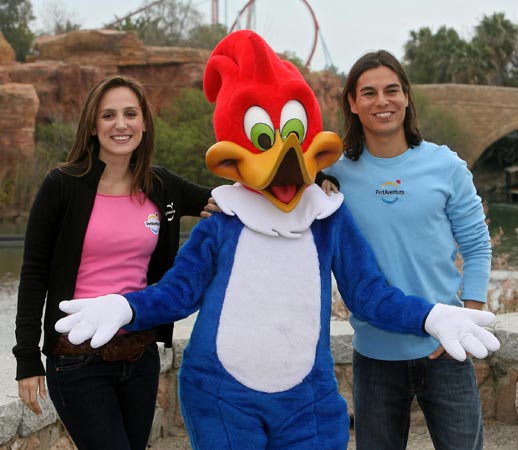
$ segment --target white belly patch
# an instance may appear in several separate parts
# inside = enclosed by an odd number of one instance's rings
[[[268,236],[244,228],[240,236],[221,314],[216,343],[218,356],[225,369],[242,384],[254,390],[271,393],[285,391],[299,384],[313,369],[320,330],[321,290],[318,257],[312,234],[309,229],[296,239]]]

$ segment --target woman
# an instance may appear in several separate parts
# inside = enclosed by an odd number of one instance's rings
[[[20,279],[16,325],[16,346],[12,349],[17,361],[17,378],[21,400],[35,413],[42,414],[37,397],[45,398],[45,374],[39,347],[42,313],[45,306],[43,352],[47,357],[47,380],[50,396],[60,417],[79,449],[146,449],[154,414],[160,366],[156,340],[172,345],[172,325],[140,333],[119,333],[99,351],[87,345],[74,346],[54,330],[54,324],[62,315],[57,305],[63,299],[91,297],[111,292],[124,293],[140,289],[159,280],[172,264],[179,246],[180,218],[187,215],[199,215],[209,198],[210,189],[189,182],[163,168],[151,167],[154,144],[154,124],[145,91],[139,82],[126,76],[114,75],[99,82],[90,92],[83,107],[74,143],[66,162],[51,171],[44,180],[32,207],[26,232],[24,256]]]

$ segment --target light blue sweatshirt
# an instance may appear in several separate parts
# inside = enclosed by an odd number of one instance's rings
[[[476,193],[471,174],[465,162],[447,147],[424,142],[394,158],[377,158],[364,149],[357,162],[343,157],[325,172],[337,178],[346,204],[360,229],[374,250],[379,266],[391,285],[401,288],[407,294],[425,297],[429,302],[462,305],[461,299],[486,302],[490,271],[491,253],[490,239],[480,198]],[[432,338],[384,331],[352,316],[350,321],[355,331],[353,346],[361,355],[382,360],[405,360],[428,356],[440,344]],[[454,264],[458,249],[464,259],[461,275]]]

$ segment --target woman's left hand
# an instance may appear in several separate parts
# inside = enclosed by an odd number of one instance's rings
[[[23,403],[34,413],[38,415],[42,415],[42,410],[39,404],[38,395],[44,401],[46,398],[45,376],[35,376],[18,380],[18,394]]]
[[[200,214],[201,217],[204,218],[210,217],[214,212],[221,212],[221,210],[218,206],[214,198],[210,197],[202,212]]]

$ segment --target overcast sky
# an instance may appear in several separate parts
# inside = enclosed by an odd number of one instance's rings
[[[347,72],[356,59],[367,51],[383,48],[402,58],[403,48],[412,31],[428,26],[435,32],[443,25],[453,28],[466,40],[471,39],[475,27],[485,15],[501,12],[514,23],[518,25],[518,0],[384,0],[307,0],[314,12],[320,27],[320,34],[314,56],[311,61],[311,68],[317,70],[330,63],[334,64],[340,71]],[[302,0],[256,0],[254,29],[263,36],[277,52],[292,51],[305,62],[309,58],[314,38],[313,22],[308,9]],[[41,18],[45,15],[46,5],[57,2],[73,18],[73,22],[82,24],[82,28],[98,28],[139,8],[144,0],[32,0],[34,14],[40,18],[34,26],[42,28]],[[243,0],[219,0],[219,21],[230,27],[247,1]],[[202,12],[208,24],[211,20],[211,0],[190,0]],[[242,28],[246,22],[244,14],[241,19]]]

